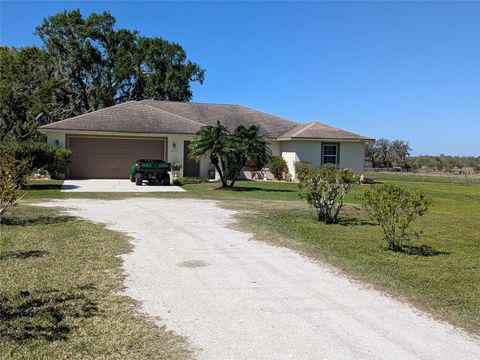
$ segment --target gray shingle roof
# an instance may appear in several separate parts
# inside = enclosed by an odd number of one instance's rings
[[[232,131],[240,125],[248,126],[253,125],[258,125],[262,133],[269,138],[282,140],[295,139],[316,139],[368,140],[366,137],[316,122],[310,123],[298,123],[238,105],[175,102],[152,100],[144,100],[140,101],[132,101],[42,126],[38,129],[50,131],[90,131],[128,133],[184,134],[194,134],[202,125],[214,125],[218,120]]]
[[[324,124],[317,122],[310,122],[308,123],[303,123],[299,124],[293,128],[278,137],[279,140],[300,139],[324,139],[347,140],[371,140],[370,138],[344,130],[340,129]]]
[[[84,114],[40,127],[40,129],[51,130],[66,130],[89,131],[111,132],[132,133],[148,133],[171,134],[194,134],[203,124],[182,117],[169,112],[158,109],[141,102],[133,101],[125,103]]]
[[[153,107],[167,111],[189,119],[192,119],[205,125],[214,125],[219,121],[229,129],[234,130],[241,125],[247,126],[256,125],[260,126],[261,132],[266,136],[274,139],[298,124],[298,123],[283,119],[282,118],[251,109],[238,105],[215,104],[197,103],[174,102],[151,100],[144,100],[140,102],[153,106]]]

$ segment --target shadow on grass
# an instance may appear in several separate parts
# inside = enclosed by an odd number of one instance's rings
[[[225,188],[221,187],[218,187],[214,189],[217,190],[225,191],[242,192],[252,192],[256,191],[263,192],[292,193],[296,192],[295,190],[283,189],[269,189],[265,188],[249,187],[232,187],[234,188],[229,187]]]
[[[348,226],[360,226],[365,225],[376,226],[377,224],[368,220],[356,217],[349,217],[347,218],[340,218],[338,222],[339,225]]]
[[[59,190],[62,188],[62,184],[29,184],[25,186],[24,190]]]
[[[55,224],[70,221],[76,218],[72,216],[41,216],[29,218],[17,217],[14,215],[12,216],[6,217],[1,220],[2,225],[14,226],[37,225]]]
[[[14,294],[0,294],[0,336],[14,341],[37,340],[54,341],[67,339],[73,328],[72,322],[76,318],[87,318],[96,315],[98,311],[97,303],[88,298],[88,292],[93,287],[89,286],[75,287],[68,291],[53,290],[29,292],[24,290]]]
[[[71,190],[76,189],[81,187],[77,185],[67,184],[68,185],[63,185],[60,187],[62,191],[63,190]]]
[[[48,252],[39,250],[32,250],[26,251],[19,250],[15,251],[8,251],[0,252],[0,262],[1,260],[12,259],[25,259],[35,257],[40,257],[48,254]]]
[[[443,255],[450,255],[450,252],[440,251],[435,249],[430,246],[424,245],[418,246],[404,245],[401,252],[411,255],[423,256],[425,257]]]

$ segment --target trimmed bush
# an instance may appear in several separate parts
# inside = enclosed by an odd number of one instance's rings
[[[359,184],[360,180],[360,175],[356,174],[350,169],[340,169],[334,164],[325,164],[317,168],[313,168],[302,176],[299,184],[300,192],[300,196],[306,200],[310,206],[316,210],[318,220],[329,224],[338,222],[339,214],[343,206],[346,195],[350,192],[354,185]]]
[[[405,243],[411,239],[412,235],[419,236],[421,232],[415,232],[409,228],[417,217],[424,215],[432,204],[432,201],[428,198],[424,192],[417,190],[406,190],[390,184],[372,185],[364,194],[363,205],[369,214],[370,218],[378,223],[381,227],[384,233],[384,237],[388,244],[389,249],[395,251],[405,251]]]
[[[49,172],[50,176],[54,178],[66,172],[71,160],[71,151],[63,148],[52,146],[44,142],[34,141],[8,141],[0,144],[0,157],[11,156],[18,160],[26,160],[30,163],[32,172],[37,169],[43,168]]]
[[[273,156],[270,161],[269,165],[269,169],[276,179],[281,180],[284,178],[284,174],[288,171],[288,168],[285,160],[280,156]]]

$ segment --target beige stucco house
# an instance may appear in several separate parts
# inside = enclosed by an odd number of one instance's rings
[[[237,105],[173,102],[152,100],[132,101],[42,126],[38,129],[47,136],[49,144],[72,149],[73,155],[67,178],[128,178],[131,164],[136,160],[141,158],[161,159],[173,163],[182,163],[183,167],[180,176],[214,178],[216,173],[207,158],[197,162],[188,159],[188,145],[193,136],[200,127],[219,121],[232,130],[241,125],[247,126],[258,125],[262,133],[267,138],[273,155],[281,156],[286,160],[290,173],[295,177],[294,163],[301,160],[317,165],[328,162],[332,162],[350,168],[359,173],[363,172],[364,156],[364,143],[370,139],[364,136],[316,122],[299,123]]]

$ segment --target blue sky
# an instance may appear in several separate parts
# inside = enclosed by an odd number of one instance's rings
[[[117,19],[117,27],[136,29],[144,36],[157,36],[180,43],[187,51],[189,58],[207,69],[204,86],[194,86],[194,102],[237,103],[297,121],[319,121],[376,138],[402,139],[410,141],[414,154],[480,155],[480,2],[406,2],[402,3],[378,2],[327,2],[323,3],[301,2],[226,3],[212,2],[179,3],[126,1],[118,2],[39,2],[1,1],[1,45],[20,46],[40,43],[33,33],[35,26],[41,23],[42,18],[66,9],[81,8],[83,15],[108,9]]]

